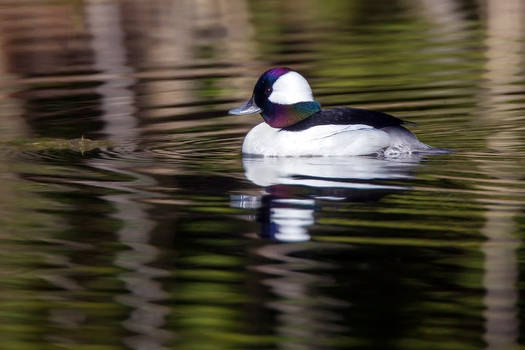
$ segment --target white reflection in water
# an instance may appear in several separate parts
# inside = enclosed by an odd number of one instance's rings
[[[310,238],[306,228],[314,223],[313,215],[314,211],[313,209],[282,208],[281,208],[272,208],[270,214],[272,223],[280,228],[275,233],[274,237],[276,240],[289,242],[294,241],[304,241]]]
[[[395,186],[389,186],[370,183],[360,183],[352,180],[397,179],[410,177],[406,167],[412,167],[421,159],[416,154],[409,158],[390,160],[366,157],[303,157],[293,158],[273,157],[259,158],[247,157],[243,158],[243,165],[248,179],[259,186],[266,186],[278,184],[297,185],[316,187],[370,188],[400,188]]]
[[[354,202],[376,200],[393,191],[405,189],[407,187],[382,183],[382,180],[401,179],[408,179],[421,160],[420,156],[414,155],[408,158],[391,160],[366,157],[331,157],[287,158],[262,158],[244,157],[243,162],[246,177],[256,185],[263,186],[264,190],[260,196],[246,195],[231,195],[231,203],[232,207],[258,209],[257,219],[261,224],[261,237],[289,242],[306,241],[311,238],[307,230],[315,221],[314,217],[318,201],[349,201]]]

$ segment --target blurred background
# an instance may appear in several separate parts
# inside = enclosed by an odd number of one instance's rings
[[[525,349],[525,213],[525,3],[521,0],[258,1],[244,0],[0,0],[0,348],[5,349],[445,349]],[[345,105],[380,110],[419,124],[413,130],[426,144],[457,150],[449,155],[388,161],[373,158],[284,160],[243,159],[240,153],[243,136],[262,119],[258,116],[228,116],[226,111],[249,98],[258,75],[273,66],[288,66],[302,73],[310,82],[316,99],[324,106]]]

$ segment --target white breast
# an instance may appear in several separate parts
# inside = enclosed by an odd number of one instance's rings
[[[246,154],[269,156],[331,156],[364,155],[376,153],[389,146],[391,141],[390,135],[383,131],[367,125],[323,125],[312,127],[303,131],[295,132],[272,128],[265,123],[261,123],[252,129],[247,135],[243,143],[242,152]]]

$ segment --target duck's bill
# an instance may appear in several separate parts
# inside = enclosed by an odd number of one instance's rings
[[[240,115],[244,115],[257,113],[261,112],[261,109],[257,106],[253,100],[253,97],[241,106],[230,110],[228,112],[229,114]]]

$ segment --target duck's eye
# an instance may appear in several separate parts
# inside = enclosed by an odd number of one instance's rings
[[[272,88],[270,87],[265,90],[265,95],[268,96],[272,93]]]

